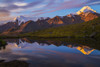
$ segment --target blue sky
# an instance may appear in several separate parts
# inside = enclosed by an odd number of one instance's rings
[[[32,16],[37,17],[53,17],[58,15],[59,16],[63,16],[68,14],[77,12],[79,10],[84,6],[89,6],[93,9],[97,11],[99,14],[100,12],[100,0],[0,0],[0,19],[1,17],[0,21],[4,21],[12,19],[14,17],[22,15],[25,16],[34,17]]]
[[[47,17],[47,16],[51,17],[58,16],[64,16],[71,13],[75,13],[81,9],[83,7],[77,7],[79,8],[66,9],[64,9],[57,11],[49,13],[39,15],[42,17],[42,16]],[[100,5],[91,5],[90,7],[95,10],[96,10],[96,12],[100,13]]]

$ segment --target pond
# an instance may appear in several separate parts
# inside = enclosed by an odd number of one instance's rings
[[[20,61],[24,61],[28,63],[30,65],[27,67],[100,67],[100,50],[83,44],[81,42],[80,44],[78,43],[69,42],[65,41],[47,40],[37,40],[25,38],[22,38],[18,39],[4,39],[7,43],[7,45],[3,47],[1,47],[0,52],[0,60],[4,60],[4,62],[10,62],[16,60]],[[20,67],[22,67],[21,65]]]

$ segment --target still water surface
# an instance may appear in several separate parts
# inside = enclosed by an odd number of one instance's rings
[[[2,47],[1,46],[0,55],[0,60],[5,60],[5,62],[7,62],[15,60],[25,61],[25,62],[29,63],[29,67],[100,67],[100,50],[92,48],[91,48],[88,46],[80,44],[72,43],[73,44],[69,43],[60,41],[53,41],[49,40],[45,41],[34,40],[30,39],[30,40],[26,38],[22,38],[24,39],[5,39],[6,42],[7,40],[7,45],[4,47],[6,48]]]

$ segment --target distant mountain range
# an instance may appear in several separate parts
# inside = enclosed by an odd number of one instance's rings
[[[100,15],[99,13],[96,13],[96,11],[92,9],[88,6],[84,6],[82,9],[77,12],[75,13],[77,14],[70,14],[65,16],[59,17],[61,16],[57,16],[53,18],[48,18],[50,17],[46,18],[39,18],[38,20],[34,21],[33,18],[21,16],[14,18],[15,19],[11,22],[9,22],[0,26],[0,31],[1,33],[7,35],[5,34],[12,33],[23,33],[32,32],[43,29],[47,28],[60,26],[64,25],[73,24],[85,22],[92,20],[99,17]]]
[[[18,25],[22,25],[21,24],[26,22],[30,20],[33,20],[34,21],[38,19],[36,17],[32,18],[34,17],[30,17],[18,16],[19,17],[15,17],[13,21],[16,22],[17,19],[18,21]]]
[[[18,16],[16,17],[11,21],[15,22],[18,21],[18,25],[22,25],[21,24],[26,22],[30,20],[35,21],[39,20],[37,19],[43,20],[41,19],[46,19],[46,17],[38,17],[40,18],[36,17],[28,17],[22,16]]]

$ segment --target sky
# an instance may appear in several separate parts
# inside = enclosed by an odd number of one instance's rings
[[[51,18],[55,16],[63,16],[68,14],[77,12],[79,10],[84,6],[89,6],[93,9],[97,11],[99,14],[100,12],[100,0],[0,0],[0,22],[2,22],[10,20],[15,17],[18,16],[23,15],[21,16],[34,17],[51,17]]]

